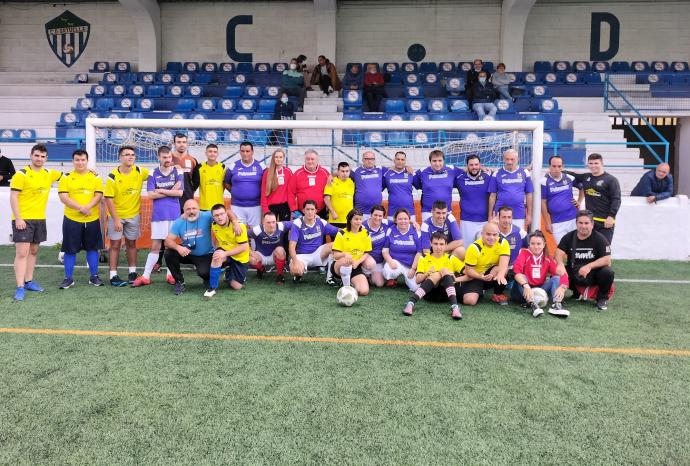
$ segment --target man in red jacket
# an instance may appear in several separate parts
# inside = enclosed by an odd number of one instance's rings
[[[299,212],[298,206],[302,206],[306,200],[312,200],[316,202],[318,215],[327,221],[328,212],[325,206],[323,193],[330,175],[326,169],[319,165],[318,153],[314,149],[309,149],[305,152],[304,159],[304,165],[296,171],[290,179],[288,186],[288,202],[294,218],[301,216]]]

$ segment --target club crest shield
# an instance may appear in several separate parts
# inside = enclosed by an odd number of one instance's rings
[[[90,24],[67,10],[62,13],[58,16],[45,24],[46,35],[49,45],[56,56],[65,66],[70,67],[79,59],[87,45],[90,33]]]

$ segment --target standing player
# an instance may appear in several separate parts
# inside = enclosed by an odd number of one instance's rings
[[[488,220],[487,216],[489,195],[488,189],[491,176],[482,171],[481,162],[478,155],[473,154],[466,157],[466,163],[467,165],[466,170],[457,170],[454,184],[457,189],[460,196],[460,227],[463,239],[469,243],[476,239],[483,226]]]
[[[401,209],[407,209],[413,223],[417,221],[414,211],[413,186],[414,175],[409,172],[406,167],[406,156],[405,152],[399,151],[394,154],[394,167],[386,171],[383,176],[383,188],[387,190],[388,194],[388,220],[393,221],[392,214]]]
[[[384,279],[383,272],[384,260],[382,252],[386,241],[386,234],[389,228],[385,213],[385,208],[381,205],[374,205],[370,212],[370,217],[363,222],[363,226],[369,234],[372,245],[372,249],[367,260],[363,264],[364,273],[369,277],[372,284],[377,287],[382,287],[384,284]]]
[[[330,183],[325,186],[323,194],[324,202],[329,213],[328,222],[338,228],[345,228],[347,214],[353,209],[354,205],[353,200],[355,193],[355,184],[350,177],[350,165],[346,162],[339,162],[338,167],[337,176],[332,179]]]
[[[431,237],[435,231],[440,231],[446,239],[445,247],[445,251],[456,256],[461,260],[464,258],[465,250],[460,230],[453,214],[448,212],[448,207],[443,200],[439,200],[434,202],[432,209],[431,216],[424,221],[421,226],[421,242],[424,255],[431,253]]]
[[[196,159],[188,153],[188,144],[187,135],[178,132],[173,138],[174,151],[173,158],[173,162],[178,172],[182,174],[183,178],[183,195],[179,200],[181,212],[185,202],[190,199],[194,199],[194,194],[199,185],[193,185],[191,173],[198,163]]]
[[[100,225],[100,204],[103,194],[103,185],[101,177],[88,169],[88,153],[83,150],[75,150],[72,155],[74,170],[64,175],[60,180],[58,187],[59,198],[65,206],[62,231],[63,235],[62,251],[64,255],[65,278],[58,288],[67,289],[74,285],[73,275],[76,261],[76,254],[81,250],[86,251],[86,257],[90,273],[89,284],[96,286],[102,286],[103,282],[98,275],[98,252],[103,246],[102,235]]]
[[[225,176],[225,186],[231,194],[232,208],[239,221],[250,226],[260,225],[262,212],[261,203],[261,190],[264,165],[254,159],[254,150],[251,142],[245,141],[240,144],[240,159],[227,169]]]
[[[586,209],[593,213],[594,229],[603,235],[611,245],[614,232],[616,216],[621,204],[621,192],[618,180],[612,175],[604,171],[603,158],[599,153],[589,154],[587,163],[590,173],[578,174],[566,172],[574,177],[576,181],[580,182],[584,192]]]
[[[218,146],[215,144],[207,144],[205,151],[207,161],[196,165],[191,174],[192,184],[199,188],[199,206],[202,211],[210,211],[213,206],[217,204],[224,204],[223,193],[224,195],[224,179],[226,175],[225,165],[217,161],[218,157]]]
[[[147,182],[148,197],[152,200],[151,235],[152,244],[150,252],[147,257],[143,274],[132,282],[132,287],[139,287],[151,284],[150,277],[161,251],[161,247],[171,228],[173,223],[179,216],[179,199],[183,194],[183,177],[174,165],[171,151],[168,146],[161,146],[158,150],[159,166],[149,176]],[[167,279],[169,283],[174,284],[174,280],[168,269]]]
[[[316,202],[317,210],[321,218],[328,219],[328,212],[325,206],[323,197],[324,189],[330,176],[329,172],[319,164],[318,154],[314,149],[309,149],[305,151],[304,160],[304,166],[295,171],[290,181],[288,188],[288,202],[294,218],[300,215],[298,208],[303,206],[306,201],[310,200]]]
[[[226,209],[223,204],[218,204],[212,207],[213,223],[211,228],[215,241],[216,249],[213,254],[210,271],[209,287],[204,294],[204,297],[209,298],[214,296],[219,285],[219,281],[222,269],[225,268],[225,280],[234,291],[242,288],[246,280],[246,274],[248,267],[250,253],[246,228],[244,224],[240,223],[241,234],[236,235],[234,231]]]
[[[409,212],[405,209],[400,209],[394,214],[395,224],[388,229],[382,253],[386,263],[383,267],[383,276],[387,281],[386,286],[391,287],[397,286],[397,278],[402,275],[408,288],[413,292],[417,290],[416,271],[422,253],[421,242],[418,232],[412,227]]]
[[[257,225],[248,232],[250,238],[254,240],[255,245],[255,249],[250,252],[250,265],[254,267],[257,271],[257,278],[262,279],[267,266],[271,266],[275,265],[277,274],[276,283],[282,285],[285,281],[284,274],[287,258],[285,247],[292,223],[287,221],[282,222],[278,222],[275,213],[269,211],[263,214],[262,225]]]
[[[262,177],[261,192],[261,205],[263,213],[270,211],[274,213],[279,221],[285,221],[290,220],[291,214],[290,207],[288,203],[288,185],[293,174],[289,167],[286,166],[285,159],[285,151],[282,149],[276,149],[272,154],[269,166],[264,172]]]
[[[303,205],[304,216],[293,221],[289,236],[290,271],[293,276],[293,283],[299,283],[309,267],[325,267],[332,248],[333,243],[326,244],[324,240],[326,235],[335,236],[339,230],[317,217],[317,203],[312,200],[306,200]]]
[[[448,207],[452,206],[452,194],[456,172],[453,166],[445,165],[443,152],[439,150],[433,150],[429,155],[430,166],[422,170],[418,170],[415,175],[413,183],[414,187],[422,191],[421,203],[422,207],[422,222],[431,216],[432,206],[437,201],[443,201]]]
[[[370,151],[365,151],[362,156],[362,166],[354,169],[351,174],[355,186],[354,207],[364,213],[365,220],[369,217],[369,213],[374,206],[382,204],[382,195],[383,177],[388,169],[375,166],[376,161],[374,152]]]
[[[43,288],[37,283],[33,281],[33,277],[36,261],[36,257],[40,243],[46,240],[47,235],[46,222],[46,209],[51,185],[62,177],[62,172],[43,168],[47,159],[47,147],[42,144],[36,144],[30,150],[30,164],[26,167],[17,171],[10,181],[10,204],[12,212],[12,238],[15,245],[15,252],[14,269],[17,287],[13,298],[17,301],[24,300],[25,290],[42,292]]]
[[[108,225],[108,236],[110,241],[109,254],[109,276],[111,285],[118,287],[133,283],[137,279],[136,266],[137,255],[136,242],[140,234],[140,214],[142,185],[147,181],[149,170],[135,165],[136,155],[133,146],[121,146],[118,153],[121,164],[107,175],[105,186],[105,203],[109,214]],[[128,281],[121,280],[117,272],[120,251],[123,235],[125,239],[126,254],[128,266]]]
[[[575,220],[577,209],[584,197],[583,189],[579,189],[579,195],[576,201],[573,196],[573,188],[581,186],[575,181],[573,176],[563,173],[563,160],[558,154],[549,158],[549,171],[542,180],[541,186],[542,204],[542,213],[546,230],[553,234],[557,244],[566,233],[575,230]]]
[[[513,149],[509,149],[503,153],[504,165],[492,175],[489,185],[488,217],[492,218],[502,206],[510,206],[513,210],[513,223],[525,230],[530,229],[533,185],[528,171],[518,166],[518,153]]]
[[[403,311],[404,315],[409,316],[413,314],[415,304],[421,299],[425,298],[434,301],[438,301],[446,297],[451,306],[451,317],[456,320],[463,319],[457,299],[455,284],[460,282],[461,278],[456,276],[463,272],[464,264],[457,257],[446,253],[446,237],[440,232],[433,232],[431,239],[432,252],[424,256],[419,262],[417,267],[416,282],[420,285],[412,294]]]
[[[499,237],[498,226],[493,222],[487,222],[482,228],[481,237],[468,246],[465,258],[465,274],[470,279],[461,286],[462,303],[466,305],[476,305],[485,290],[493,288],[494,294],[503,296],[503,292],[507,285],[507,276],[510,250],[507,242]]]
[[[369,294],[369,285],[362,266],[369,256],[372,246],[368,232],[362,227],[363,213],[355,208],[350,211],[346,218],[346,227],[338,232],[332,245],[334,262],[331,267],[333,276],[342,280],[343,286],[353,286],[361,297]]]

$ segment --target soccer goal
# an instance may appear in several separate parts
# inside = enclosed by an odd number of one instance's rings
[[[162,145],[172,145],[174,135],[178,133],[186,135],[191,155],[204,160],[204,150],[207,144],[214,143],[219,147],[220,160],[226,163],[239,159],[239,144],[244,141],[253,142],[255,159],[268,161],[274,150],[281,148],[285,151],[288,164],[293,167],[302,165],[304,150],[313,149],[319,153],[321,165],[334,169],[340,161],[346,161],[355,166],[360,164],[362,155],[367,149],[377,154],[377,164],[391,166],[396,151],[404,151],[407,155],[407,164],[415,168],[427,167],[429,151],[437,149],[444,151],[447,165],[464,166],[468,155],[478,154],[486,167],[498,167],[502,165],[502,155],[508,148],[518,151],[520,165],[534,167],[530,174],[535,188],[532,200],[532,229],[540,225],[541,192],[540,188],[543,157],[543,121],[453,121],[351,120],[335,121],[313,120],[262,120],[240,119],[225,120],[203,119],[119,119],[86,118],[86,148],[89,154],[97,154],[89,159],[93,169],[105,174],[118,164],[118,149],[123,145],[131,145],[137,148],[137,164],[155,166],[157,149]]]

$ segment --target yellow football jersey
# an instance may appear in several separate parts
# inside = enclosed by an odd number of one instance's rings
[[[103,193],[103,187],[101,177],[90,171],[82,174],[73,171],[64,175],[60,180],[58,186],[58,192],[68,194],[69,198],[82,205],[89,204],[97,193]],[[77,222],[84,223],[91,222],[99,219],[99,203],[90,209],[90,215],[84,215],[75,209],[65,206],[64,215],[69,219]]]
[[[120,172],[119,167],[111,171],[106,178],[104,197],[113,199],[117,214],[122,219],[134,218],[140,212],[141,204],[141,192],[143,184],[147,181],[150,170],[134,165],[128,174],[124,174]]]
[[[461,273],[464,268],[464,263],[458,258],[456,256],[445,253],[440,257],[435,257],[430,253],[426,255],[418,262],[417,273],[425,273],[429,272],[433,269],[434,272],[438,272],[444,268],[455,274]]]
[[[225,175],[225,165],[217,162],[214,166],[210,166],[205,162],[198,166],[199,176],[199,202],[201,210],[210,210],[215,204],[224,204],[223,196],[224,192],[224,187],[223,183]]]
[[[360,231],[356,234],[346,230],[339,231],[335,238],[333,245],[333,251],[345,252],[350,254],[354,260],[358,260],[366,253],[371,252],[372,248],[372,244],[371,239],[367,230],[361,227]]]
[[[24,220],[37,220],[46,219],[46,209],[51,185],[60,179],[62,175],[60,171],[46,169],[42,168],[38,171],[34,171],[29,165],[25,168],[18,170],[11,180],[10,185],[11,190],[19,192],[18,199],[20,217]],[[14,213],[11,218],[15,220]]]
[[[225,226],[221,226],[213,222],[212,231],[216,240],[217,246],[225,251],[229,251],[236,248],[240,244],[248,243],[248,239],[246,225],[240,224],[242,231],[239,236],[235,235],[232,223],[229,223]],[[233,255],[230,257],[241,263],[248,263],[250,254],[249,247],[247,250],[239,254]]]
[[[465,258],[465,264],[474,268],[479,273],[483,274],[488,271],[493,267],[497,265],[501,256],[510,256],[510,248],[509,244],[505,239],[499,238],[494,245],[490,247],[484,244],[482,239],[476,240],[467,248]]]
[[[344,181],[337,177],[333,178],[332,183],[325,186],[324,191],[324,196],[331,196],[331,203],[338,216],[338,219],[333,219],[329,212],[329,223],[346,223],[347,214],[353,209],[354,205],[353,197],[354,199],[355,186],[353,180],[348,178]]]

